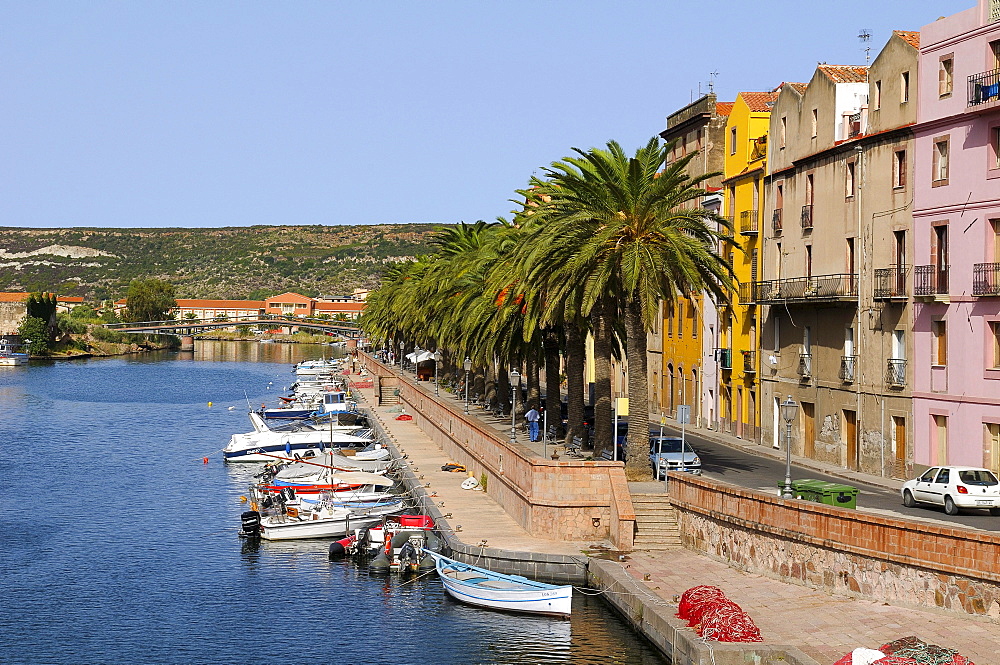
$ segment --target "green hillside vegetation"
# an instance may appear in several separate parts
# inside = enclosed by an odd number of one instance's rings
[[[310,296],[348,294],[355,288],[376,288],[386,267],[431,251],[427,239],[440,224],[401,224],[364,226],[264,226],[203,229],[103,229],[91,228],[35,229],[0,227],[0,291],[47,291],[69,296],[81,296],[92,302],[123,297],[132,279],[157,278],[173,283],[177,298],[258,299],[293,290]]]

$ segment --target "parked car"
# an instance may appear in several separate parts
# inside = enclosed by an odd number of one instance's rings
[[[682,450],[682,439],[678,437],[652,435],[650,439],[650,461],[654,475],[658,480],[662,479],[667,471],[673,471],[682,470],[699,476],[702,471],[700,457],[689,443],[683,442],[683,454]]]
[[[955,515],[963,508],[989,509],[991,515],[1000,516],[1000,482],[991,470],[982,468],[959,466],[931,467],[920,476],[905,483],[901,490],[904,506],[911,507],[923,503],[942,506],[948,515]]]

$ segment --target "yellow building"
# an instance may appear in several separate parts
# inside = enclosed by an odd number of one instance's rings
[[[757,308],[754,302],[754,284],[758,281],[759,259],[759,237],[764,206],[763,183],[766,172],[767,140],[771,107],[777,97],[777,92],[742,92],[737,97],[727,122],[723,187],[726,214],[732,220],[735,239],[742,251],[730,243],[723,243],[722,251],[732,262],[739,284],[739,291],[733,295],[731,304],[719,310],[719,336],[716,355],[719,366],[719,430],[747,439],[757,439],[760,427],[758,377],[760,367]],[[780,219],[765,222],[780,224]]]

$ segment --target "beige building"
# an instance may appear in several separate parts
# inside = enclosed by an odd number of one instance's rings
[[[905,358],[910,358],[912,309],[909,282],[912,251],[912,126],[916,117],[917,33],[895,32],[870,67],[819,65],[807,86],[783,84],[771,114],[765,236],[761,254],[761,279],[754,292],[763,320],[760,348],[761,420],[763,443],[783,448],[786,428],[777,405],[789,396],[800,406],[792,428],[792,451],[799,455],[877,475],[906,475],[912,462],[912,382]]]

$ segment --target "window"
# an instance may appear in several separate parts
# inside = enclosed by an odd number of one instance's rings
[[[1000,169],[1000,125],[990,128],[990,141],[988,162],[988,166],[990,170]]]
[[[901,73],[901,98],[900,103],[906,103],[909,101],[910,85],[910,76],[908,71]]]
[[[813,205],[814,201],[814,174],[806,174],[806,205]]]
[[[949,176],[949,140],[947,137],[934,142],[932,169],[933,169],[932,184],[934,186],[947,185]]]
[[[881,103],[881,94],[882,84],[881,80],[877,80],[874,85],[872,110],[879,110]]]
[[[693,339],[697,339],[699,335],[698,334],[698,314],[696,306],[692,303],[689,309],[689,312],[691,320],[691,335]]]
[[[951,96],[953,89],[953,77],[954,61],[952,55],[942,57],[939,63],[939,97]]]
[[[846,163],[845,192],[845,196],[848,198],[853,198],[855,191],[855,167],[856,165],[854,161]]]
[[[673,307],[669,307],[667,313],[667,337],[673,337]]]
[[[684,319],[684,302],[680,300],[677,304],[677,335],[678,339],[683,339]]]
[[[995,321],[989,323],[989,339],[991,350],[990,355],[993,357],[988,361],[987,366],[993,368],[1000,368],[1000,322]]]
[[[936,366],[945,366],[947,363],[947,333],[946,322],[942,320],[932,321],[931,327],[933,339],[932,352],[932,364]]]
[[[812,277],[813,257],[812,249],[812,245],[805,245],[805,267],[806,277]]]
[[[786,145],[787,123],[787,119],[785,115],[780,118],[780,126],[779,145],[780,149],[784,149]]]
[[[730,130],[730,155],[736,155],[737,137],[737,128],[733,126]]]
[[[906,150],[899,150],[894,152],[893,169],[893,188],[904,188],[906,185]]]
[[[701,150],[703,146],[703,129],[698,129],[696,133],[696,146],[697,150]]]
[[[1000,40],[996,40],[989,43],[989,47],[990,65],[989,69],[992,70],[1000,69]]]
[[[814,108],[811,113],[811,137],[816,139],[818,130],[818,109]]]

